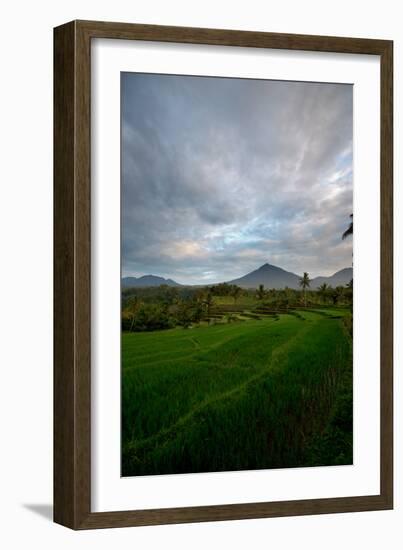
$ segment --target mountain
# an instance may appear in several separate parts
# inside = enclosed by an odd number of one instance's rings
[[[299,276],[291,272],[286,271],[276,266],[266,263],[257,269],[240,278],[229,281],[230,284],[234,284],[244,288],[257,288],[261,283],[267,288],[283,288],[287,286],[290,288],[299,288]]]
[[[231,284],[235,284],[243,288],[256,288],[262,283],[266,289],[274,288],[279,289],[287,287],[295,289],[300,289],[299,283],[300,277],[294,273],[286,271],[276,266],[266,263],[257,269],[240,278],[228,282]],[[330,276],[319,276],[311,280],[310,289],[317,289],[321,284],[325,283],[333,287],[340,286],[345,286],[353,277],[353,268],[345,268]]]
[[[353,268],[345,268],[341,270],[328,277],[323,276],[319,276],[311,280],[310,288],[314,289],[325,283],[333,287],[340,286],[344,286],[352,280],[353,276]]]
[[[175,287],[182,286],[176,282],[171,279],[165,279],[165,278],[153,275],[145,275],[139,278],[133,277],[126,277],[122,278],[122,288],[141,287],[157,287],[161,285],[165,285]]]
[[[249,273],[242,277],[226,282],[245,288],[257,288],[262,283],[266,289],[274,288],[279,289],[287,287],[295,289],[300,289],[299,282],[300,276],[294,273],[286,271],[279,267],[266,263],[257,269]],[[181,285],[173,280],[153,275],[145,275],[139,278],[133,277],[126,277],[122,278],[122,288],[139,287],[157,287],[161,285],[165,285],[173,287],[180,287]],[[353,277],[353,268],[345,268],[329,276],[319,276],[311,280],[310,289],[317,289],[321,284],[325,283],[333,287],[340,286],[345,286]]]

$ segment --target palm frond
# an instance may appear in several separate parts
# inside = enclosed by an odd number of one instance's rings
[[[342,235],[342,240],[346,239],[349,236],[353,234],[353,214],[350,214],[351,221],[348,227],[344,233]]]

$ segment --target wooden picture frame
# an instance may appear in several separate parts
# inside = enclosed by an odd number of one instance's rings
[[[73,21],[54,29],[54,344],[54,521],[73,529],[101,528],[285,516],[391,509],[393,505],[393,370],[392,366],[393,326],[392,186],[393,182],[393,42],[384,40],[284,34],[83,21]],[[381,372],[381,485],[379,494],[364,496],[161,509],[91,512],[91,424],[90,359],[91,355],[90,224],[91,219],[90,172],[90,124],[91,40],[95,38],[103,38],[280,49],[363,54],[380,56],[381,74]]]

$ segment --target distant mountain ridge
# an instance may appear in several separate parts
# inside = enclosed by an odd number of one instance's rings
[[[319,276],[311,280],[311,288],[317,288],[325,283],[333,287],[339,286],[343,286],[350,282],[353,278],[353,268],[345,268],[335,273],[331,276],[325,277],[327,276]]]
[[[262,284],[267,288],[272,288],[281,289],[287,287],[294,289],[300,288],[299,284],[300,276],[294,273],[286,271],[276,266],[266,263],[257,269],[240,278],[229,281],[229,284],[234,284],[244,288],[256,288]],[[319,276],[311,280],[309,288],[314,289],[318,288],[321,284],[325,283],[333,287],[341,285],[343,286],[350,282],[353,277],[353,268],[345,268],[330,276]]]
[[[134,277],[126,277],[122,278],[122,288],[145,287],[157,287],[163,285],[174,287],[183,286],[171,279],[165,279],[165,278],[153,275],[145,275],[138,278]]]
[[[286,287],[296,289],[300,288],[299,282],[301,276],[283,269],[277,266],[266,263],[257,269],[239,278],[226,282],[245,288],[258,288],[261,284],[267,289],[282,289]],[[139,278],[133,277],[126,277],[122,278],[122,288],[147,287],[157,287],[163,285],[174,287],[179,287],[184,286],[171,279],[167,279],[153,275],[145,275]],[[343,286],[350,282],[353,277],[353,268],[344,268],[329,276],[319,276],[312,279],[311,280],[309,289],[317,289],[321,284],[325,283],[332,287]],[[191,286],[201,286],[199,285],[188,285]]]
[[[234,284],[239,286],[242,288],[256,288],[262,284],[267,288],[283,288],[287,286],[290,288],[298,288],[299,284],[299,276],[291,272],[286,271],[276,266],[266,263],[257,269],[249,273],[242,277],[229,281],[229,284]]]

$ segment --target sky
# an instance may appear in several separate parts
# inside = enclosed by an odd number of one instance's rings
[[[121,87],[122,113],[122,276],[139,276],[151,274],[173,279],[181,284],[206,284],[231,280],[269,263],[298,274],[307,271],[311,277],[329,275],[352,264],[352,239],[341,240],[341,235],[348,225],[353,206],[353,157],[352,136],[353,90],[351,85],[187,76],[122,73]]]

